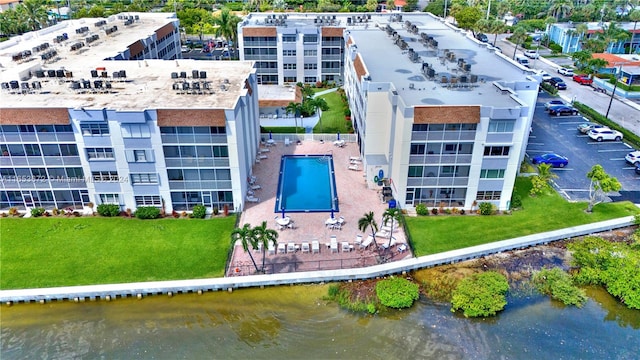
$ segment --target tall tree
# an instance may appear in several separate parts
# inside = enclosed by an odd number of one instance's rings
[[[23,18],[30,30],[37,30],[43,28],[47,23],[48,17],[44,1],[40,0],[26,0],[15,9],[22,14]]]
[[[269,246],[269,243],[273,243],[274,248],[277,244],[277,239],[279,235],[275,230],[267,228],[267,222],[263,221],[261,225],[257,226],[253,229],[254,233],[254,238],[257,244],[262,244],[262,272],[265,273],[265,265],[266,253]]]
[[[371,230],[371,235],[374,240],[373,242],[376,248],[376,252],[378,250],[378,246],[375,240],[375,234],[378,230],[378,226],[375,220],[374,214],[371,210],[371,212],[365,213],[363,217],[358,220],[358,227],[362,232],[366,232],[369,227]]]
[[[396,221],[400,223],[402,216],[402,212],[397,208],[389,208],[384,211],[382,221],[383,225],[386,225],[390,223],[390,234],[388,248],[390,248],[392,242],[393,236],[393,226]]]
[[[220,13],[214,16],[213,20],[214,24],[218,26],[215,32],[216,36],[221,36],[226,39],[228,43],[231,42],[233,43],[233,47],[237,47],[237,38],[238,34],[237,29],[238,24],[243,20],[226,8],[223,8]]]
[[[548,14],[552,16],[557,20],[564,18],[571,14],[574,7],[571,0],[552,0],[551,4],[548,10]]]
[[[495,20],[490,21],[487,32],[490,34],[494,34],[494,40],[492,44],[494,46],[496,45],[497,39],[497,35],[503,33],[507,30],[507,27],[503,21],[497,19],[493,19]]]
[[[521,45],[527,39],[528,35],[526,31],[523,27],[517,26],[514,31],[510,38],[509,38],[512,43],[515,44],[514,51],[512,59],[515,59],[516,53],[519,45]]]
[[[454,17],[459,27],[466,30],[473,29],[477,21],[482,18],[482,14],[481,10],[475,7],[464,7],[459,11],[455,13]]]
[[[588,63],[591,58],[592,60],[592,53],[588,51],[584,50],[579,50],[581,51],[574,52],[572,55],[572,59],[574,63],[578,68],[583,69],[588,67]]]
[[[594,206],[604,200],[604,195],[608,192],[617,191],[621,189],[621,185],[617,179],[607,174],[603,167],[598,164],[593,166],[591,170],[586,174],[590,181],[589,193],[590,199],[587,211],[592,212]]]
[[[257,249],[257,242],[255,238],[255,233],[249,224],[244,224],[243,228],[236,228],[232,231],[231,236],[233,242],[239,240],[245,252],[249,252],[248,253],[257,273],[259,271],[257,265],[252,255],[251,250]]]
[[[640,9],[634,9],[629,15],[629,20],[634,22],[634,26],[633,28],[631,41],[629,49],[629,53],[630,55],[633,51],[633,39],[635,35],[636,30],[637,22],[640,21]]]

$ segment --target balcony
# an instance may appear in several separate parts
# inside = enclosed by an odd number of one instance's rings
[[[210,167],[225,168],[229,166],[229,158],[166,158],[165,161],[167,168],[182,168],[189,167],[187,168],[196,167],[198,168],[203,167]]]

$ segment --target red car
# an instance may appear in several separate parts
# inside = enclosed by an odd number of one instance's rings
[[[581,75],[577,74],[573,76],[573,81],[577,82],[582,85],[590,85],[594,82],[593,81],[588,75]]]

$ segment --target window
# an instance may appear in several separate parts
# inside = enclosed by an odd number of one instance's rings
[[[425,153],[425,149],[426,145],[424,144],[411,144],[410,153],[412,155],[422,155]]]
[[[480,174],[480,178],[499,179],[504,178],[505,169],[482,169]]]
[[[24,144],[24,147],[26,156],[40,156],[41,154],[40,147],[36,144]]]
[[[315,56],[313,57],[317,56],[317,50],[304,50],[304,56]]]
[[[295,76],[289,77],[285,76],[283,80],[284,80],[284,83],[295,83],[297,82],[297,78]]]
[[[150,134],[149,127],[145,124],[124,124],[121,126],[123,138],[149,138]]]
[[[105,160],[105,159],[109,160],[114,159],[113,149],[111,148],[87,148],[86,150],[87,156],[90,161],[93,160]]]
[[[305,77],[304,80],[305,83],[316,83],[317,81],[317,77]]]
[[[56,144],[44,144],[40,147],[42,147],[42,154],[45,156],[59,156],[61,155],[59,146]],[[11,144],[10,147],[11,149]],[[12,154],[13,156],[13,151]]]
[[[154,155],[153,150],[150,149],[146,150],[140,149],[138,150],[125,150],[125,154],[127,162],[133,163],[138,162],[138,163],[145,162],[154,162]],[[177,148],[176,146],[172,148]]]
[[[283,64],[283,69],[286,70],[296,70],[297,66],[298,65],[294,63],[292,64]]]
[[[113,204],[120,205],[120,203],[119,194],[99,194],[100,202],[102,204]]]
[[[296,55],[296,50],[283,50],[283,56],[291,56],[295,57]]]
[[[102,136],[109,135],[109,129],[108,124],[81,124],[80,127],[83,136]]]
[[[226,146],[213,146],[213,153],[214,157],[228,157],[228,147]]]
[[[508,156],[510,147],[508,146],[486,146],[484,149],[484,156]]]
[[[83,179],[84,177],[83,169],[80,167],[76,167],[78,168],[65,168],[66,174],[68,178]]]
[[[45,168],[31,168],[32,179],[35,180],[44,180],[48,179],[48,176]]]
[[[313,44],[318,42],[318,36],[314,34],[305,34],[303,38],[303,43],[308,44]]]
[[[117,171],[93,171],[92,173],[92,177],[94,181],[99,182],[113,182],[118,181],[119,177],[118,176]]]
[[[423,175],[423,167],[421,166],[409,166],[408,175],[408,177],[422,177]]]
[[[162,204],[160,196],[155,195],[157,196],[135,196],[136,206],[161,206]]]
[[[500,200],[501,195],[501,191],[478,191],[477,193],[476,200]]]
[[[157,174],[153,173],[133,173],[135,174],[131,174],[131,178],[132,184],[157,184],[158,182],[158,178]]]
[[[304,65],[304,69],[307,70],[317,70],[317,63],[305,63]]]
[[[488,132],[496,132],[500,133],[505,132],[513,132],[514,126],[514,122],[512,121],[492,121],[489,123],[489,127]]]
[[[282,38],[282,42],[296,42],[296,35],[283,35]]]

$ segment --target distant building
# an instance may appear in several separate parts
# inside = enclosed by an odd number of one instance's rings
[[[562,47],[562,53],[573,53],[582,50],[583,37],[587,39],[597,33],[603,31],[603,24],[596,22],[585,23],[588,28],[587,34],[581,34],[576,31],[576,23],[569,22],[567,23],[557,23],[550,25],[547,32],[549,39]],[[608,44],[606,51],[608,53],[620,54],[627,53],[630,46],[632,53],[640,53],[640,26],[634,30],[634,22],[628,23],[616,23],[616,26],[630,32],[632,35],[629,39]],[[608,26],[610,24],[605,22],[604,26]]]
[[[22,0],[0,0],[0,12],[3,12],[10,9],[15,9],[15,8],[18,4],[22,3]]]

